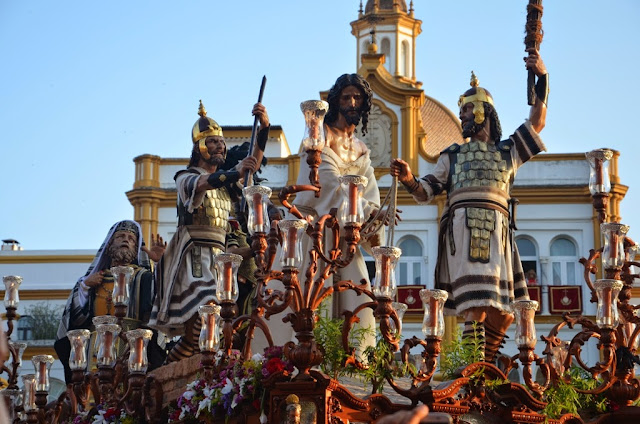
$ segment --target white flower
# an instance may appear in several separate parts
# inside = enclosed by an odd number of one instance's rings
[[[234,409],[237,405],[238,404],[237,400],[239,396],[239,394],[235,394],[237,395],[234,395],[231,405],[231,409]]]
[[[262,354],[258,353],[255,353],[251,358],[252,361],[259,362],[263,361],[264,358]]]
[[[188,390],[183,393],[182,397],[187,400],[191,400],[195,394],[195,391],[189,390]]]
[[[92,424],[107,424],[107,422],[104,417],[105,410],[99,410],[98,415],[94,416]]]
[[[206,409],[210,411],[211,404],[210,399],[206,398],[199,402],[199,404],[198,409],[196,413],[196,417],[198,417],[200,416],[200,412]]]
[[[224,387],[222,388],[221,392],[223,395],[231,392],[233,388],[233,382],[228,378],[226,378],[226,382]]]
[[[179,419],[183,419],[187,416],[185,415],[190,412],[189,409],[190,408],[186,405],[183,405],[181,409],[181,413],[180,414]]]
[[[215,389],[207,385],[208,386],[205,386],[203,390],[203,394],[205,397],[206,398],[210,398],[211,394],[213,393]]]
[[[266,424],[268,422],[267,417],[264,412],[262,412],[259,419],[261,424]]]

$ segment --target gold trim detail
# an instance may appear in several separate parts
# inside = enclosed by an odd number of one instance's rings
[[[45,300],[66,300],[71,292],[71,289],[45,289],[41,290],[20,290],[19,296],[21,301],[26,300],[34,301]],[[0,291],[0,297],[4,297],[4,291]]]
[[[95,256],[96,255],[6,255],[0,255],[0,264],[15,264],[38,263],[91,263]]]

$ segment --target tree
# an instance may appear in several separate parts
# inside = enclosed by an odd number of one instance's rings
[[[35,340],[46,340],[55,339],[58,327],[61,320],[64,307],[61,305],[52,305],[48,302],[38,302],[25,308],[25,316],[28,316],[32,317],[33,326],[32,331],[32,338]]]

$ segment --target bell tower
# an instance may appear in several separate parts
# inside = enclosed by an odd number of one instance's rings
[[[358,19],[352,22],[352,34],[356,37],[357,45],[357,69],[362,65],[362,55],[372,52],[373,47],[377,53],[384,55],[384,65],[386,69],[392,76],[405,82],[409,81],[416,82],[415,64],[416,38],[421,32],[421,21],[414,18],[413,1],[409,1],[409,8],[405,0],[367,0],[364,10],[361,0]]]

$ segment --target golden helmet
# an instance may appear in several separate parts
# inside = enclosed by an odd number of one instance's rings
[[[202,100],[200,100],[199,105],[198,114],[200,117],[193,126],[192,131],[192,141],[199,144],[199,150],[202,156],[205,160],[210,158],[205,142],[206,138],[212,136],[218,136],[223,137],[222,127],[213,119],[207,116],[207,113],[203,105]]]
[[[461,109],[466,103],[473,103],[474,107],[473,112],[474,116],[474,120],[477,124],[481,124],[485,120],[483,103],[488,103],[493,105],[493,99],[489,91],[483,88],[479,87],[479,82],[474,72],[472,70],[470,84],[472,88],[468,90],[459,98],[458,105]]]

